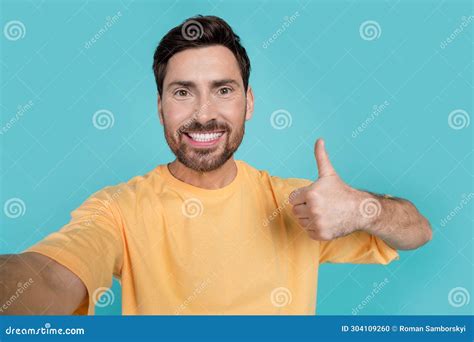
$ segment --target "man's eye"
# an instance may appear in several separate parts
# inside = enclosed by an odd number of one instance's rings
[[[179,96],[180,97],[185,97],[189,94],[187,90],[181,89],[179,91],[178,89],[175,93],[175,95]]]
[[[232,89],[228,87],[223,87],[225,88],[220,88],[219,90],[219,94],[222,95],[227,95],[231,93],[232,91]]]

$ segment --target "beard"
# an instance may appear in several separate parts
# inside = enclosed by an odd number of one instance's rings
[[[209,121],[204,125],[194,120],[183,125],[177,130],[173,132],[167,127],[165,117],[163,114],[164,129],[166,141],[178,160],[187,167],[198,172],[209,172],[220,168],[225,162],[231,158],[242,142],[245,131],[245,114],[242,114],[243,119],[241,125],[234,130],[226,122],[219,122],[214,119]],[[186,137],[184,135],[190,132],[196,133],[217,130],[225,132],[216,146],[195,148],[185,141]]]

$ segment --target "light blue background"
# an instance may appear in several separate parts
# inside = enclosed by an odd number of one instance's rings
[[[157,117],[155,84],[151,68],[153,51],[161,37],[171,28],[194,14],[211,14],[224,17],[241,37],[252,62],[251,84],[256,96],[255,115],[247,125],[246,137],[236,157],[278,176],[314,179],[317,175],[312,144],[318,136],[324,137],[333,163],[344,180],[351,186],[410,199],[432,223],[435,238],[419,250],[400,252],[401,259],[388,265],[323,265],[320,269],[317,314],[348,314],[370,294],[374,284],[388,279],[388,284],[358,314],[473,314],[473,299],[458,308],[449,304],[448,293],[456,287],[464,288],[469,296],[473,296],[473,233],[472,200],[443,227],[440,222],[472,191],[472,125],[454,130],[448,123],[448,114],[459,108],[472,115],[473,20],[446,47],[439,46],[474,12],[470,1],[369,1],[356,3],[352,1],[100,1],[2,1],[0,22],[2,29],[11,20],[20,20],[25,26],[25,37],[12,41],[1,35],[1,124],[4,128],[20,106],[32,101],[33,105],[1,137],[1,206],[13,197],[23,199],[26,209],[22,216],[13,219],[0,212],[1,227],[0,253],[19,252],[67,223],[70,212],[94,192],[106,186],[125,181],[173,159]],[[111,110],[115,125],[105,130],[96,129],[91,121],[94,113],[101,109]],[[293,119],[290,127],[273,129],[270,114],[279,109],[286,109]],[[358,27],[369,19],[380,25],[380,36],[373,40],[362,39]],[[370,116],[374,106],[385,102],[390,103],[355,139],[351,133]],[[89,49],[84,46],[118,10],[123,15]],[[114,283],[115,302],[96,311],[100,314],[117,314],[121,313],[119,285]],[[266,48],[262,45],[297,11],[297,18]]]

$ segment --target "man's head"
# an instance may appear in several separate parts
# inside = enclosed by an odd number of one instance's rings
[[[158,90],[158,105],[160,121],[164,126],[167,143],[180,162],[191,169],[202,172],[215,170],[225,163],[239,147],[244,134],[245,121],[251,118],[253,110],[253,94],[249,86],[250,62],[245,49],[241,46],[239,38],[224,20],[213,16],[200,16],[191,18],[168,32],[163,38],[155,51],[153,67]]]

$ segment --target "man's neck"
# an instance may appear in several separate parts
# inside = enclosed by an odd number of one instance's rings
[[[222,166],[215,170],[208,172],[200,172],[190,169],[176,159],[167,166],[171,174],[176,178],[186,183],[197,187],[211,190],[225,187],[233,181],[237,174],[237,166],[232,156],[230,159],[225,162]]]

